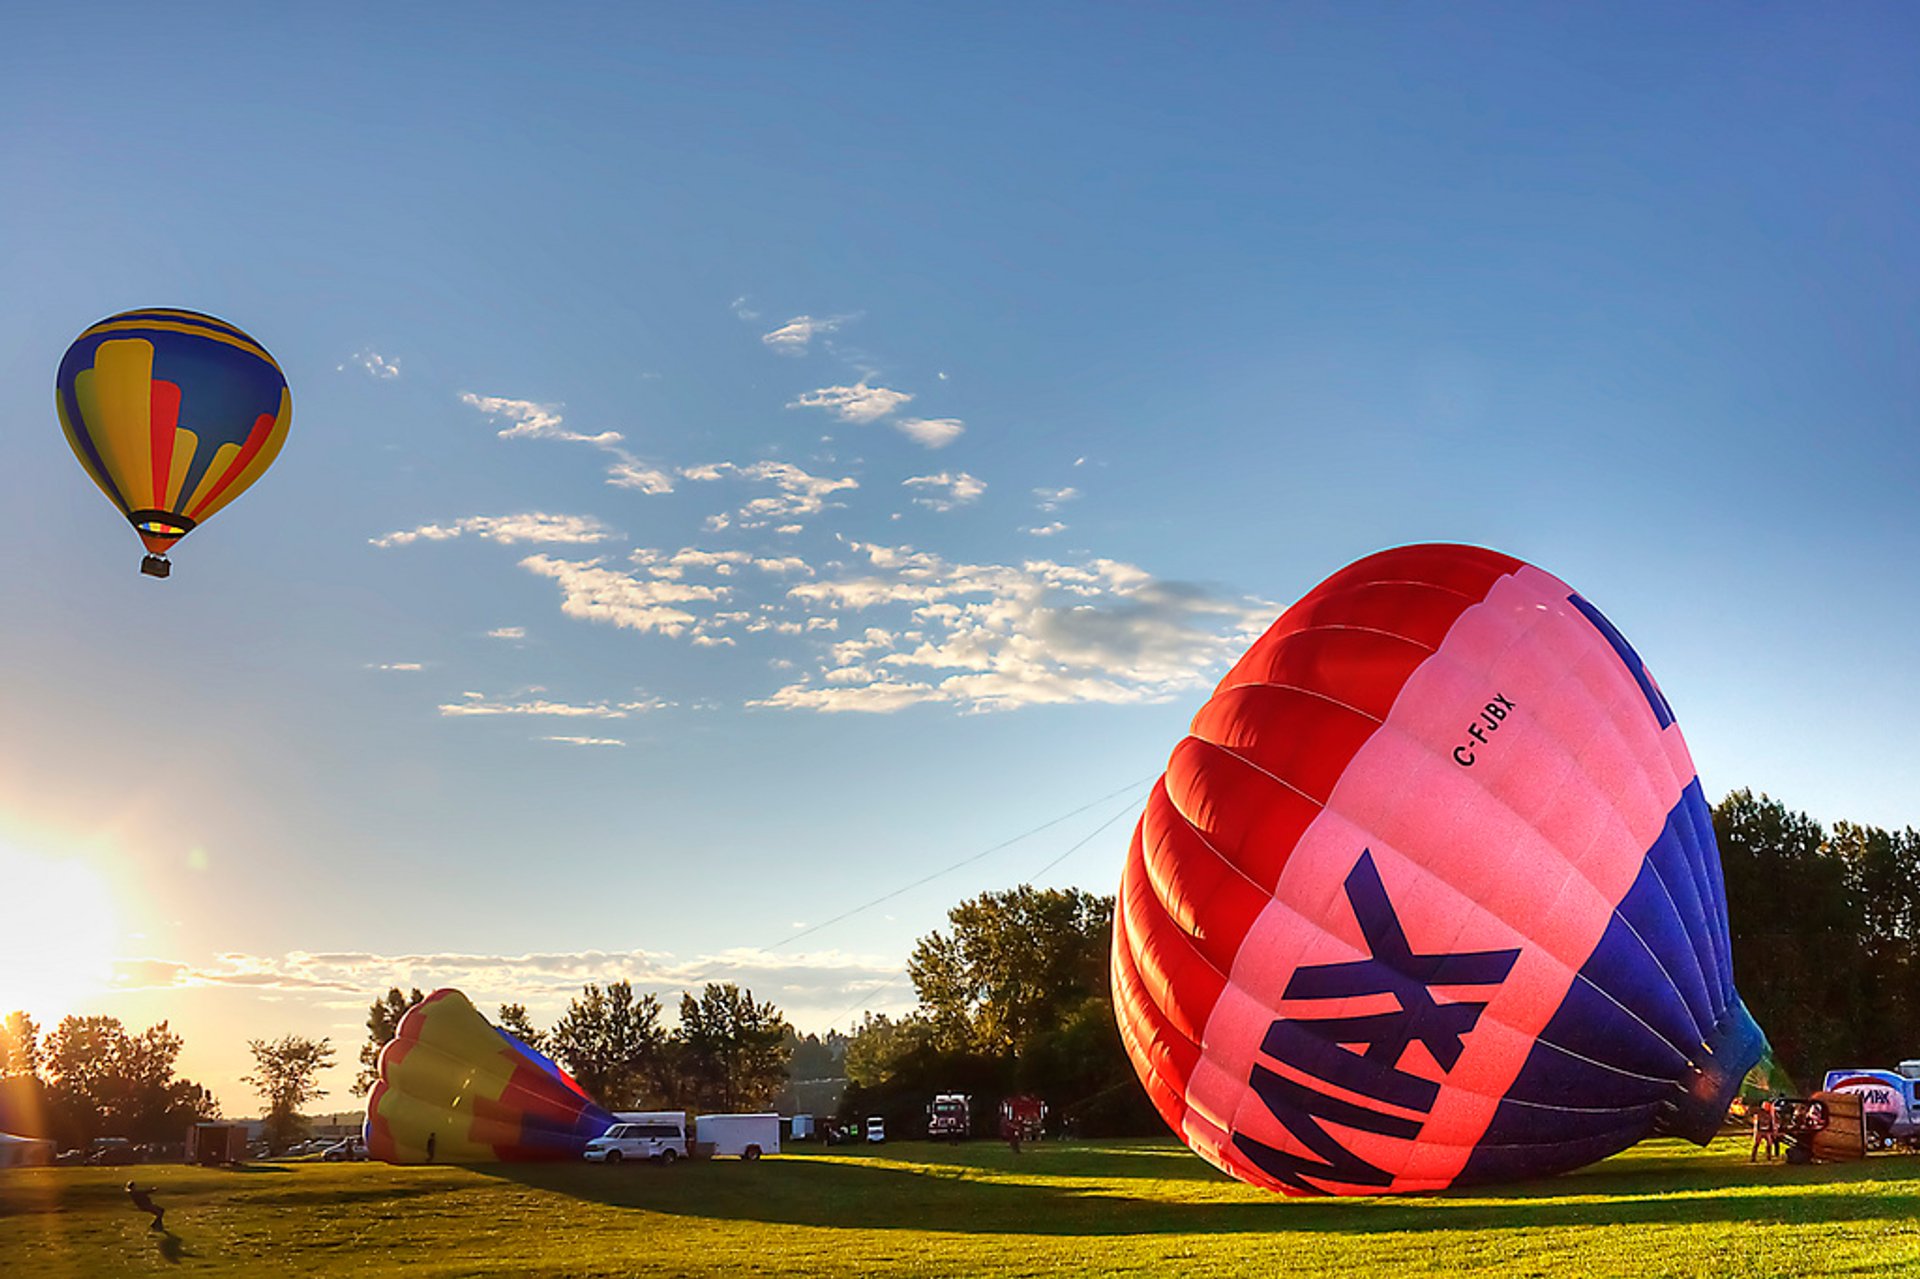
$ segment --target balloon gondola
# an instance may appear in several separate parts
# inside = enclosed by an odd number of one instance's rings
[[[56,411],[71,448],[91,479],[130,522],[147,550],[141,573],[162,579],[170,575],[169,550],[182,538],[245,491],[271,465],[284,445],[291,419],[291,397],[284,374],[267,350],[241,329],[207,315],[179,309],[146,309],[119,313],[90,326],[72,343],[61,363],[56,384]]]
[[[1734,990],[1724,887],[1707,801],[1668,702],[1629,643],[1595,607],[1552,574],[1488,549],[1430,544],[1380,552],[1334,574],[1284,613],[1224,677],[1173,753],[1138,825],[1121,879],[1113,951],[1115,1004],[1124,1043],[1157,1109],[1194,1150],[1236,1178],[1287,1194],[1378,1194],[1532,1178],[1581,1167],[1658,1133],[1707,1142],[1767,1042]]]

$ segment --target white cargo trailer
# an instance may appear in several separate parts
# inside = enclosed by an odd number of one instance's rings
[[[732,1156],[754,1161],[764,1154],[778,1154],[780,1150],[780,1116],[776,1113],[759,1114],[722,1114],[697,1116],[694,1121],[694,1140],[703,1153],[718,1156]]]

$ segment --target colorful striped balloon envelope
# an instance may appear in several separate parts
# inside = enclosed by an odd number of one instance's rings
[[[56,384],[56,411],[70,446],[90,478],[129,521],[148,550],[142,571],[161,578],[170,573],[166,555],[177,541],[231,502],[259,478],[278,456],[291,424],[291,398],[284,375],[270,354],[244,331],[213,317],[178,309],[147,309],[118,313],[89,327],[72,344],[61,363]]]
[[[1541,1177],[1593,1162],[1658,1132],[1707,1141],[1767,1043],[1734,990],[1723,884],[1708,805],[1669,704],[1633,648],[1595,607],[1554,576],[1503,554],[1466,546],[1422,545],[1381,552],[1336,573],[1286,611],[1223,679],[1174,751],[1139,823],[1121,880],[1113,957],[1115,1006],[1126,1047],[1159,1112],[1193,1149],[1234,1177],[1284,1193],[1376,1194]]]
[[[407,1011],[379,1057],[376,1082],[369,1095],[364,1131],[369,1157],[397,1164],[514,1162],[582,1158],[587,1142],[604,1134],[615,1120],[555,1063],[509,1033],[489,1023],[459,990],[441,989]]]

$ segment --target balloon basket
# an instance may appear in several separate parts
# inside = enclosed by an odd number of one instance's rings
[[[142,559],[140,570],[144,575],[163,579],[170,576],[171,566],[170,561],[161,556],[149,554]]]

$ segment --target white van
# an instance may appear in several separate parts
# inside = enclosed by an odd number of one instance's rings
[[[697,1116],[694,1122],[696,1142],[706,1151],[716,1156],[734,1156],[749,1161],[758,1159],[764,1154],[780,1154],[780,1117],[777,1113],[751,1114],[722,1114]]]
[[[583,1155],[587,1161],[611,1164],[640,1160],[670,1164],[688,1155],[685,1111],[665,1112],[624,1112],[615,1114],[618,1121],[601,1136],[588,1142]]]

